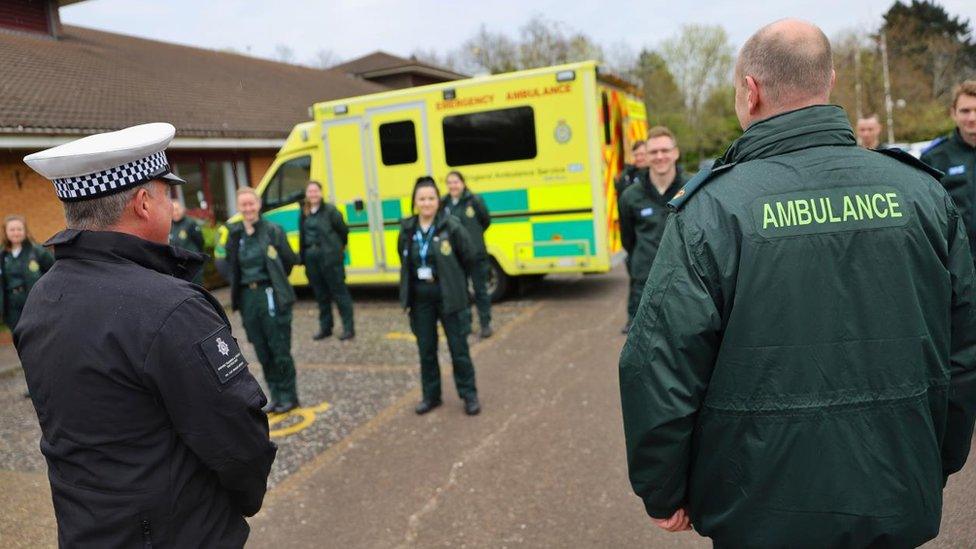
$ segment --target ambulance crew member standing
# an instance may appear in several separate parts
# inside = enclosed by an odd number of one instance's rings
[[[343,331],[338,340],[349,340],[355,336],[352,299],[345,281],[344,254],[348,239],[348,228],[339,210],[324,200],[320,183],[311,180],[306,188],[300,216],[300,254],[309,283],[313,290],[319,307],[319,331],[313,337],[316,341],[332,336],[334,322],[331,301],[335,301],[342,320]]]
[[[469,305],[467,287],[468,274],[474,267],[476,259],[468,233],[456,218],[439,211],[440,196],[434,179],[424,176],[416,181],[412,196],[412,210],[417,214],[402,221],[398,241],[398,252],[401,258],[400,293],[400,304],[409,311],[411,329],[416,337],[420,359],[423,400],[415,408],[416,414],[425,414],[442,404],[440,372],[438,361],[438,342],[437,323],[439,319],[446,335],[452,361],[455,385],[467,415],[477,415],[481,409],[477,395],[474,367],[470,357],[467,336],[470,331],[470,318],[464,314]]]
[[[18,322],[29,292],[42,275],[50,269],[54,260],[50,253],[41,246],[34,244],[27,228],[25,219],[21,216],[13,215],[4,218],[3,232],[0,236],[0,307],[0,321],[13,331]]]
[[[976,257],[976,80],[968,80],[955,87],[951,112],[956,128],[950,135],[942,137],[933,142],[921,155],[921,160],[945,173],[940,182],[952,197],[967,228],[971,250]]]
[[[285,413],[299,407],[296,383],[296,371],[291,352],[291,335],[292,307],[296,299],[294,291],[287,278],[297,259],[288,243],[284,230],[278,225],[260,218],[261,202],[253,188],[245,187],[237,190],[237,205],[243,219],[229,227],[226,248],[227,269],[230,274],[232,310],[240,310],[248,340],[253,344],[271,394],[271,401],[264,411],[275,413]]]
[[[489,261],[485,243],[484,234],[491,222],[490,214],[483,199],[469,190],[461,173],[453,170],[447,175],[446,182],[448,193],[442,200],[442,209],[458,219],[467,231],[471,241],[475,258],[475,265],[471,273],[471,282],[474,290],[475,302],[479,317],[480,337],[487,338],[492,335],[491,322],[491,303],[487,288],[489,269]]]
[[[255,514],[261,507],[276,448],[269,439],[264,394],[250,373],[219,302],[202,288],[189,282],[205,258],[167,245],[172,215],[169,186],[183,182],[170,173],[164,150],[175,134],[172,125],[156,123],[88,137],[28,156],[24,162],[55,183],[56,194],[64,203],[67,229],[52,237],[56,262],[31,290],[14,336],[42,432],[40,447],[46,459],[60,547],[243,547],[250,529],[243,517]]]
[[[965,229],[955,204],[933,176],[938,173],[901,150],[873,151],[858,147],[846,112],[828,103],[835,76],[829,39],[815,25],[786,19],[762,28],[743,45],[734,71],[735,109],[744,131],[712,169],[699,172],[678,194],[618,366],[630,480],[647,513],[666,531],[694,528],[718,547],[815,548],[917,547],[938,535],[946,477],[962,468],[970,451],[976,400],[976,278]]]
[[[172,245],[194,253],[203,253],[204,249],[204,238],[199,225],[196,221],[185,215],[185,209],[179,201],[173,200],[173,220],[170,232],[169,243]],[[203,285],[203,269],[200,269],[192,281],[199,285]]]
[[[632,145],[632,152],[634,159],[634,165],[627,164],[614,182],[617,197],[619,198],[627,188],[633,184],[638,182],[641,177],[645,176],[648,168],[645,141],[639,140]]]
[[[649,165],[648,171],[639,176],[636,183],[627,187],[619,201],[621,242],[628,255],[626,264],[630,278],[627,312],[627,322],[622,331],[625,335],[629,330],[640,301],[642,291],[662,237],[669,210],[667,204],[684,184],[684,179],[677,166],[679,151],[675,137],[670,130],[662,126],[651,128],[643,148]]]

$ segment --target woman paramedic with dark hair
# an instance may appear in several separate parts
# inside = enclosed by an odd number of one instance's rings
[[[400,294],[401,305],[409,312],[410,324],[417,341],[421,368],[422,400],[415,409],[417,414],[425,414],[442,404],[438,349],[437,321],[443,326],[452,360],[454,381],[459,396],[464,402],[464,411],[469,415],[477,415],[481,410],[475,383],[475,373],[467,341],[470,325],[467,284],[468,274],[474,268],[476,259],[469,235],[457,219],[439,210],[440,196],[435,180],[427,176],[418,178],[413,188],[412,207],[415,215],[403,220],[398,240],[398,249],[401,259]]]

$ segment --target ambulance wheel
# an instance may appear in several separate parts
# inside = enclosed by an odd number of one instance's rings
[[[486,285],[490,300],[494,303],[502,300],[509,292],[512,286],[512,278],[504,272],[493,258],[489,258],[489,265],[488,276]]]

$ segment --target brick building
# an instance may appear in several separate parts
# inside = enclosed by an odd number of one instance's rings
[[[189,183],[178,191],[192,216],[219,221],[233,213],[235,188],[259,182],[294,124],[308,119],[308,109],[314,102],[384,91],[387,87],[336,69],[321,70],[258,59],[236,54],[183,46],[60,24],[58,9],[74,0],[1,0],[0,11],[0,218],[13,212],[26,215],[35,238],[42,241],[64,227],[62,210],[50,184],[21,162],[24,155],[86,135],[148,122],[170,121],[178,130],[168,154],[175,171]]]

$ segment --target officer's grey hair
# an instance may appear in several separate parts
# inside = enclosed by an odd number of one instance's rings
[[[781,105],[829,94],[833,70],[831,45],[825,34],[815,25],[795,20],[782,20],[763,27],[752,36],[741,49],[735,72],[738,85],[748,76],[752,76],[762,87],[771,105]]]
[[[108,229],[118,223],[126,206],[140,189],[144,189],[152,196],[153,192],[153,180],[133,188],[95,199],[75,202],[63,202],[67,228],[71,229],[100,231]]]

